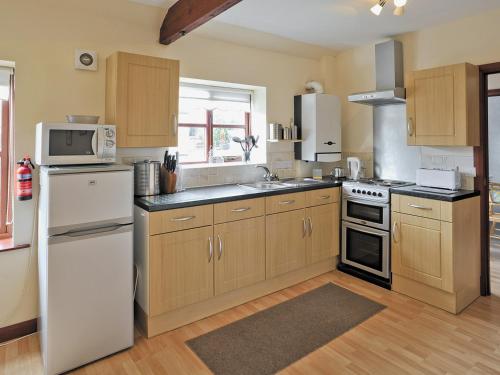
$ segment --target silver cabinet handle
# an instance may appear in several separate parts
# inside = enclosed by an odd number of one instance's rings
[[[412,118],[408,118],[407,124],[407,128],[408,136],[413,136],[413,122]]]
[[[172,129],[174,137],[175,136],[177,136],[177,130],[178,126],[177,119],[177,114],[173,113],[175,114],[172,114],[172,125],[173,129]]]
[[[279,204],[282,205],[289,205],[295,203],[295,200],[288,200],[286,201],[280,201]]]
[[[321,196],[320,198],[321,200],[325,200],[330,198],[330,195],[324,195],[326,196]]]
[[[251,209],[250,207],[245,207],[243,208],[238,208],[230,210],[233,212],[240,213],[238,212],[243,212],[247,211]]]
[[[303,237],[305,237],[307,233],[307,229],[306,220],[305,218],[302,219],[303,223]]]
[[[408,204],[408,206],[413,208],[425,210],[432,210],[432,208],[430,207],[423,206],[412,204]]]
[[[210,263],[213,257],[213,245],[212,238],[210,235],[208,239],[209,243],[209,256],[208,263]]]
[[[219,253],[218,260],[220,260],[223,252],[223,246],[222,239],[220,235],[217,235],[219,244]]]
[[[197,216],[187,216],[183,217],[173,218],[170,220],[173,222],[182,222],[191,220],[195,218]]]
[[[396,233],[398,230],[397,220],[396,222],[395,220],[393,224],[392,235],[393,239],[395,243],[398,243],[399,241],[396,237]]]
[[[309,228],[309,234],[311,235],[313,231],[313,226],[311,217],[308,218]]]

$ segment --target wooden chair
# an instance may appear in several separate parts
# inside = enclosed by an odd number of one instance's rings
[[[500,236],[496,234],[496,224],[500,222],[500,183],[490,183],[489,188],[489,210],[490,232],[490,238],[500,239]]]

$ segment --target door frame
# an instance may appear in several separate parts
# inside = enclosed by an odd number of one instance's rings
[[[488,84],[487,79],[490,74],[500,73],[500,62],[496,62],[479,66],[480,92],[480,147],[474,147],[474,163],[476,167],[476,176],[474,180],[474,185],[475,189],[480,191],[481,220],[480,218],[481,226],[480,232],[481,238],[481,295],[486,296],[491,295],[490,282],[490,248],[489,225],[489,178],[488,121]]]

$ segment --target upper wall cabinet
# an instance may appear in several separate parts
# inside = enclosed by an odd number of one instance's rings
[[[478,67],[467,63],[411,72],[407,77],[406,88],[407,92],[408,140],[408,145],[461,146],[479,146],[479,74]]]
[[[117,147],[156,147],[177,146],[177,124],[179,93],[179,61],[120,52],[116,52],[106,59],[106,123],[117,125]]]

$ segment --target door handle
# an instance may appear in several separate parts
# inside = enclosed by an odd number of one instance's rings
[[[295,203],[295,200],[288,200],[286,201],[280,201],[279,204],[282,205],[289,205]]]
[[[408,206],[414,208],[424,210],[432,210],[432,208],[430,207],[423,206],[412,204],[408,204]]]
[[[313,226],[311,217],[308,218],[309,228],[309,235],[312,235],[313,230]]]
[[[232,209],[231,211],[236,213],[243,212],[250,210],[250,207],[243,207],[245,208],[240,208]]]
[[[325,200],[330,198],[330,195],[324,195],[326,196],[321,196],[320,198],[321,200]]]
[[[409,118],[408,119],[407,124],[407,128],[408,136],[412,137],[414,132],[413,127],[413,121],[411,117]]]
[[[392,235],[394,242],[397,243],[399,242],[399,239],[396,238],[396,232],[398,231],[398,227],[396,219],[393,224]]]
[[[219,244],[219,253],[218,260],[220,260],[222,256],[223,252],[223,245],[222,240],[220,235],[217,235]]]
[[[305,218],[302,219],[303,223],[303,237],[305,237],[307,233],[307,229],[306,220]]]
[[[209,245],[209,256],[208,263],[210,263],[213,257],[213,246],[212,237],[210,236],[208,237]]]
[[[184,217],[172,218],[171,221],[176,222],[182,222],[191,220],[195,218],[197,216],[188,216]]]

